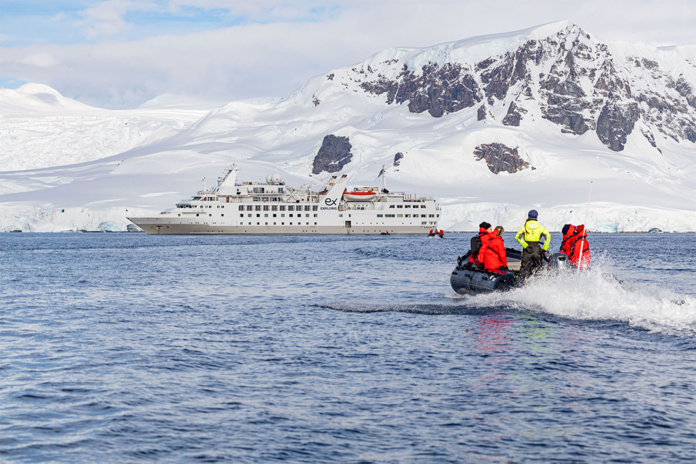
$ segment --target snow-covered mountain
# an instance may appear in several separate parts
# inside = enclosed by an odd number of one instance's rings
[[[23,170],[78,163],[99,159],[126,151],[132,148],[165,138],[189,126],[206,114],[207,110],[166,107],[150,101],[141,110],[113,111],[91,107],[65,97],[55,90],[45,85],[27,84],[15,90],[0,89],[0,171]]]
[[[7,90],[0,97],[0,189],[0,230],[68,230],[126,226],[125,213],[159,211],[199,189],[203,178],[214,179],[228,163],[237,162],[241,179],[262,179],[270,172],[280,173],[289,184],[318,186],[334,172],[347,173],[352,185],[379,185],[378,174],[385,164],[389,188],[438,197],[444,211],[441,225],[454,230],[472,230],[483,220],[517,230],[531,208],[539,209],[541,222],[554,231],[564,224],[586,222],[592,231],[644,231],[656,227],[666,231],[696,231],[696,46],[658,48],[641,44],[603,42],[567,21],[507,34],[473,38],[420,49],[387,49],[357,65],[330,71],[312,79],[286,100],[233,102],[209,112],[192,124],[192,111],[158,113],[167,133],[155,133],[123,149],[124,137],[107,124],[89,129],[79,116],[96,110],[71,102],[57,108],[55,101],[19,102],[7,117]],[[76,141],[87,131],[92,142],[104,138],[103,146],[69,152],[50,141],[42,144],[45,133],[10,143],[14,155],[6,157],[6,136],[11,126],[24,134],[62,114],[72,115],[70,121],[61,121],[65,141]],[[103,121],[116,114],[130,120],[148,110],[148,122],[158,121],[155,111],[142,109],[129,112],[102,112]],[[37,156],[21,144],[39,143],[46,150],[37,165]],[[18,159],[27,159],[19,168],[8,168],[5,159]],[[26,93],[55,95],[53,90]],[[40,108],[41,104],[53,105],[51,110]]]

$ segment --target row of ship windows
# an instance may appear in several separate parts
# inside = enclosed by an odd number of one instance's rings
[[[377,218],[404,218],[402,217],[409,218],[417,218],[420,216],[417,214],[376,214]],[[421,214],[420,217],[423,218],[429,217],[430,218],[438,217],[439,219],[439,214],[435,215],[436,214]],[[279,217],[285,217],[285,213],[281,213]],[[314,213],[312,217],[318,217],[318,214]],[[261,214],[256,214],[256,217],[261,217]],[[269,214],[264,214],[264,217],[269,217]],[[272,214],[272,217],[277,217],[277,214]],[[293,214],[288,214],[288,217],[293,217]],[[310,214],[305,214],[305,217],[310,217]],[[244,214],[240,214],[240,217],[244,218]],[[252,214],[248,214],[247,217],[252,217]],[[302,214],[297,214],[298,219]],[[339,217],[343,217],[343,214],[339,214]],[[224,213],[219,216],[224,217]],[[212,217],[212,213],[208,215]],[[350,213],[347,217],[351,217]],[[179,213],[178,216],[182,216]],[[197,213],[196,216],[200,216]]]
[[[285,217],[285,214],[281,213],[279,217]],[[256,217],[261,217],[261,215],[256,213]],[[269,217],[269,214],[264,214],[264,217]],[[277,217],[277,214],[272,214],[272,217]],[[288,214],[288,217],[293,217],[293,214]],[[298,218],[303,216],[301,214],[297,214]],[[310,217],[310,215],[305,213],[305,217]],[[240,214],[240,217],[244,218],[244,214]],[[314,214],[313,217],[318,217],[318,214]],[[252,214],[248,214],[248,217],[252,217]]]
[[[412,217],[416,218],[420,215],[416,214],[387,214],[381,215],[383,214],[377,214],[378,219],[379,218],[383,217],[392,218],[396,217],[399,218],[404,217],[408,218]],[[436,214],[420,214],[421,219],[422,218],[430,217],[431,218],[435,217],[439,217],[439,214],[435,215]]]
[[[239,211],[301,211],[318,211],[318,205],[247,205],[239,205],[238,208]],[[179,204],[178,208],[197,208],[199,205],[185,204]],[[213,205],[200,205],[200,208],[213,208]],[[216,208],[220,209],[224,209],[226,205],[216,205]]]
[[[246,207],[246,211],[262,211],[286,211],[286,206],[288,211],[317,211],[319,206],[315,205],[260,205],[243,205],[238,206],[239,211],[244,211]]]
[[[419,225],[423,226],[432,225],[437,225],[436,221],[427,222],[429,221],[424,221]],[[373,225],[372,221],[368,224],[364,223],[354,223],[353,226],[364,226],[368,225],[372,226]],[[239,226],[243,226],[246,224],[240,220]],[[299,226],[304,225],[300,222],[296,222],[298,223],[294,224]],[[375,225],[381,225],[392,226],[383,223],[381,224],[374,224]],[[286,225],[284,221],[279,224],[282,226]],[[249,222],[245,225],[253,225],[253,222]],[[264,222],[265,227],[269,225],[268,222]],[[262,225],[261,222],[256,222],[256,225]],[[278,222],[273,222],[272,225],[276,226]],[[294,222],[289,222],[288,225],[292,226]],[[313,225],[317,227],[317,222],[314,222]],[[212,225],[217,225],[217,223],[213,221]],[[310,225],[310,222],[306,222],[305,225]],[[409,223],[409,225],[413,225],[413,223]],[[200,224],[197,221],[196,224]]]
[[[279,217],[285,217],[285,213],[281,213]],[[312,217],[318,217],[318,214],[314,213]],[[297,218],[302,217],[302,214],[297,214]],[[257,212],[256,217],[260,217],[262,216],[258,213]],[[269,217],[269,214],[264,214],[264,217]],[[272,217],[277,217],[277,214],[272,214]],[[310,214],[305,214],[305,217],[310,217]],[[289,217],[293,217],[293,214],[288,214]],[[240,217],[244,217],[244,214],[240,214]],[[248,217],[252,217],[252,214],[248,214]],[[219,216],[224,217],[224,213]],[[211,217],[214,215],[210,214],[208,215]],[[179,218],[182,214],[178,214]],[[196,214],[197,218],[200,214]]]
[[[318,211],[318,205],[238,205],[238,211],[313,211]],[[418,208],[419,205],[390,205],[390,208],[414,208]],[[183,204],[178,207],[185,208],[195,208],[195,205]],[[203,208],[212,208],[212,205],[202,205]],[[218,205],[215,207],[224,209],[226,205]],[[420,205],[421,208],[426,208],[426,205]]]

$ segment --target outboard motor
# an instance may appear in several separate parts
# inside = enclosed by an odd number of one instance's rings
[[[568,258],[566,254],[559,252],[550,255],[548,262],[548,267],[551,269],[560,269],[568,267]]]

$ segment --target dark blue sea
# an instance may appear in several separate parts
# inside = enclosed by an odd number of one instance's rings
[[[471,297],[455,295],[448,282],[457,257],[467,251],[470,234],[448,234],[444,239],[406,236],[321,237],[159,237],[140,234],[0,234],[0,462],[7,463],[274,463],[424,463],[575,462],[672,463],[696,461],[696,234],[591,234],[593,265],[589,272],[540,278],[511,293]]]

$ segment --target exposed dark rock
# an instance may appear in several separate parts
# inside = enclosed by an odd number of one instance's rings
[[[494,97],[500,100],[505,98],[510,87],[510,83],[515,63],[509,53],[500,65],[489,69],[481,74],[481,79],[485,86],[485,93],[488,98]]]
[[[509,126],[519,126],[521,118],[521,113],[526,113],[527,111],[523,108],[518,107],[514,101],[509,104],[507,113],[503,120],[503,124]]]
[[[320,104],[320,100],[314,95],[312,97],[312,101],[315,107],[319,105]]]
[[[561,132],[570,133],[581,135],[590,129],[588,122],[581,114],[560,106],[551,106],[546,109],[543,117],[561,126]]]
[[[644,136],[651,145],[651,146],[655,148],[662,154],[662,152],[660,148],[658,148],[653,133],[648,130],[649,131],[642,130],[644,131],[641,131]]]
[[[327,75],[327,80],[333,81],[334,77],[335,77],[334,73],[330,73],[332,74]]]
[[[479,71],[486,69],[497,60],[491,57],[487,58],[487,59],[480,62],[476,64],[476,70]]]
[[[314,160],[312,174],[318,174],[324,171],[331,173],[339,171],[352,160],[351,145],[348,137],[328,135],[324,137],[322,145],[319,150],[317,155]]]
[[[694,124],[690,124],[683,120],[681,122],[680,120],[683,136],[692,143],[696,143],[696,127]]]
[[[489,170],[495,174],[502,172],[514,173],[520,171],[529,167],[529,164],[519,156],[517,148],[512,148],[500,143],[492,143],[490,144],[483,144],[476,147],[474,154],[477,160],[485,159]]]
[[[393,166],[398,167],[400,164],[400,160],[404,157],[403,153],[399,152],[397,153],[396,153],[394,157]]]
[[[501,58],[496,66],[492,66],[490,62],[483,68],[479,66],[484,62],[478,64],[476,69],[487,69],[481,75],[481,81],[485,84],[485,93],[487,97],[494,97],[500,100],[504,99],[507,94],[509,89],[518,82],[528,81],[530,77],[527,64],[539,64],[543,57],[543,51],[538,42],[532,39],[513,52],[509,52]]]
[[[542,117],[561,126],[561,131],[578,135],[582,134],[594,126],[594,121],[586,119],[582,113],[591,109],[591,103],[587,99],[579,80],[583,76],[589,75],[592,71],[584,68],[578,64],[576,57],[586,60],[590,60],[594,51],[576,38],[569,51],[559,44],[545,44],[551,47],[550,54],[555,54],[554,62],[548,74],[540,76],[540,94],[542,98]]]
[[[479,108],[477,112],[477,120],[479,121],[483,120],[487,118],[487,112],[485,104],[482,104]]]
[[[441,67],[433,62],[422,67],[422,75],[417,75],[408,69],[405,64],[396,80],[390,80],[380,76],[378,80],[365,82],[360,85],[366,91],[379,95],[387,93],[387,104],[408,102],[409,111],[413,113],[421,113],[426,111],[434,117],[440,117],[447,113],[455,112],[473,106],[482,99],[475,79],[462,65],[455,63],[447,63]]]
[[[644,58],[642,60],[643,67],[644,66],[649,69],[654,70],[660,69],[659,68],[659,64],[655,61]]]
[[[693,92],[691,87],[681,75],[676,83],[675,88],[679,94],[687,100],[689,106],[696,108],[696,96]]]
[[[596,132],[600,140],[613,151],[619,151],[623,150],[628,136],[633,130],[635,123],[639,118],[639,114],[638,107],[635,103],[623,106],[614,101],[609,101],[602,109],[597,120],[597,125]]]

